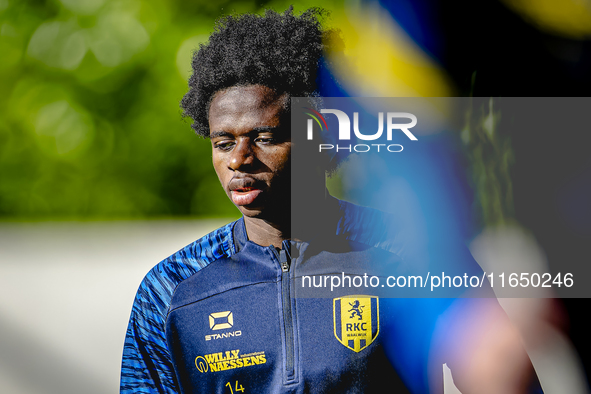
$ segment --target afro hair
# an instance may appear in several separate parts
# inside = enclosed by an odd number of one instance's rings
[[[184,116],[190,116],[193,120],[192,126],[196,133],[204,137],[209,137],[208,113],[211,100],[216,92],[233,86],[258,84],[266,86],[281,94],[286,93],[291,97],[306,97],[317,96],[316,77],[323,53],[338,34],[333,30],[323,30],[319,20],[327,12],[318,8],[310,8],[297,17],[291,7],[282,14],[267,9],[264,15],[248,14],[226,16],[218,20],[208,43],[201,45],[192,58],[193,73],[189,80],[189,90],[181,101]]]

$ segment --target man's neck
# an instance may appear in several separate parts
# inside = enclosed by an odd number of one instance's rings
[[[273,245],[278,248],[282,248],[282,241],[290,238],[290,227],[289,220],[285,221],[283,224],[271,223],[263,219],[244,216],[244,221],[247,234],[250,241],[262,246],[268,246]]]
[[[247,234],[249,240],[259,245],[264,246],[273,245],[278,248],[282,248],[282,241],[290,239],[297,240],[306,240],[320,232],[330,231],[331,224],[328,218],[332,217],[332,212],[339,207],[335,200],[325,190],[325,194],[321,198],[313,200],[306,200],[304,203],[285,211],[280,215],[271,215],[274,220],[272,221],[260,218],[244,216],[244,221]]]

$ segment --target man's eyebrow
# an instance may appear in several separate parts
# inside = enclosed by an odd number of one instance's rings
[[[283,129],[279,126],[259,126],[261,127],[256,127],[251,130],[248,134],[253,135],[263,132],[276,132],[281,130]],[[221,130],[223,131],[217,131],[211,132],[209,137],[210,139],[222,137],[233,137],[235,136],[231,133],[226,131]]]
[[[215,132],[210,132],[209,138],[211,139],[221,137],[225,137],[232,136],[232,134],[226,131],[213,131]]]
[[[252,129],[251,133],[269,132],[273,132],[277,131],[281,129],[279,126],[260,126],[262,127],[257,127]]]

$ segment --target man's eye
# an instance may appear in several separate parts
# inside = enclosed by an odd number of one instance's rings
[[[216,142],[214,145],[215,148],[220,150],[225,151],[229,150],[234,146],[234,142],[232,141],[219,141],[221,142]]]
[[[261,136],[262,137],[257,137],[255,140],[255,142],[259,143],[268,144],[272,144],[276,142],[276,141],[273,137]]]

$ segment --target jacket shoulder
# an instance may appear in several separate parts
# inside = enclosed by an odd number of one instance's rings
[[[357,205],[343,200],[339,200],[339,218],[336,231],[337,235],[343,235],[349,240],[388,251],[394,253],[399,253],[403,247],[404,241],[400,238],[403,231],[400,224],[395,215],[372,208]]]
[[[236,222],[233,222],[215,230],[186,246],[159,263],[146,275],[140,286],[140,290],[144,290],[162,299],[162,301],[169,301],[171,296],[178,284],[217,259],[230,256],[236,252],[233,241],[232,230]]]

